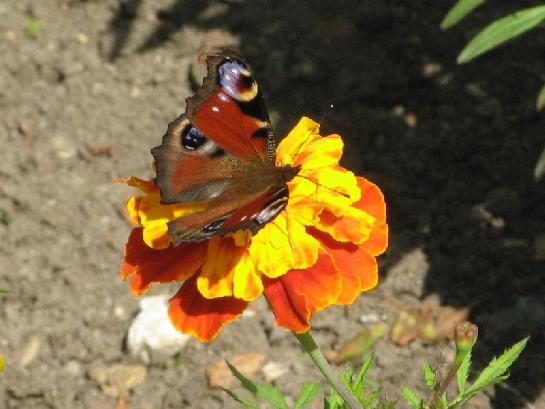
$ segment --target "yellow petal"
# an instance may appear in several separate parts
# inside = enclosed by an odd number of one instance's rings
[[[204,297],[209,299],[229,296],[233,296],[233,278],[234,270],[236,266],[244,256],[245,248],[236,246],[234,240],[228,237],[214,237],[208,241],[207,259],[201,269],[201,273],[197,280],[197,287],[199,291]]]
[[[280,166],[283,165],[293,165],[295,157],[303,150],[304,146],[312,140],[321,137],[318,135],[319,129],[319,125],[307,117],[302,117],[298,123],[279,144],[276,151],[276,164]]]
[[[294,219],[290,217],[288,213],[284,211],[273,221],[269,223],[254,236],[249,251],[251,256],[258,270],[270,278],[275,278],[280,276],[292,269],[304,269],[316,263],[318,257],[319,243],[315,238],[306,233],[305,226]]]
[[[295,166],[300,165],[303,173],[309,170],[330,167],[337,165],[342,155],[343,149],[343,142],[340,136],[336,135],[331,135],[318,138],[311,139],[296,156],[294,162]]]
[[[168,228],[166,223],[163,219],[146,224],[143,231],[143,239],[146,244],[150,247],[154,249],[164,249],[169,247],[171,243],[170,237],[168,235]]]
[[[139,196],[133,196],[127,201],[126,206],[128,213],[129,216],[132,221],[138,224],[142,223],[141,222],[139,215],[139,211],[140,203],[142,198]]]
[[[240,260],[234,269],[233,282],[233,294],[236,298],[248,301],[252,301],[258,298],[263,293],[263,285],[261,279],[261,273],[258,272],[255,267],[253,261],[247,252]]]

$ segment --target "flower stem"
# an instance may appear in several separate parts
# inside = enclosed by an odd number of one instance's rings
[[[351,409],[361,409],[362,407],[356,400],[350,391],[345,386],[335,375],[331,367],[322,353],[319,349],[316,343],[308,331],[306,333],[298,334],[294,333],[295,336],[321,372],[331,385],[339,394]]]

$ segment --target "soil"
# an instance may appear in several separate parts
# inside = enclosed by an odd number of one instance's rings
[[[284,364],[289,371],[274,382],[293,399],[302,382],[321,378],[300,352],[292,335],[274,327],[273,317],[262,300],[252,305],[253,313],[228,326],[216,341],[206,345],[193,340],[173,359],[153,360],[145,365],[126,351],[125,336],[139,304],[118,276],[118,265],[130,227],[121,209],[132,191],[111,181],[131,175],[152,177],[150,148],[157,145],[169,122],[184,109],[184,102],[202,75],[202,67],[195,64],[199,51],[235,45],[252,65],[262,86],[278,136],[283,134],[304,114],[320,120],[324,131],[342,134],[346,144],[344,165],[380,184],[387,198],[391,241],[387,254],[381,258],[381,284],[346,308],[331,308],[315,316],[313,333],[323,349],[334,349],[362,329],[362,319],[392,324],[397,314],[396,303],[410,308],[432,293],[445,305],[472,308],[471,319],[479,325],[479,340],[475,353],[475,371],[512,343],[531,334],[529,346],[511,371],[510,381],[473,400],[467,407],[487,409],[545,408],[545,274],[543,248],[545,229],[545,180],[534,182],[532,170],[545,143],[545,117],[534,110],[534,99],[543,83],[544,39],[537,30],[467,65],[455,65],[456,54],[478,29],[496,17],[538,1],[500,2],[480,8],[455,29],[443,33],[437,26],[451,4],[428,0],[380,2],[369,0],[312,1],[98,0],[5,0],[0,3],[0,209],[0,287],[9,291],[0,295],[0,353],[6,358],[6,369],[0,376],[0,408],[114,408],[116,397],[93,376],[93,368],[110,368],[114,365],[144,365],[146,379],[127,393],[128,408],[238,408],[224,392],[207,388],[205,366],[245,351],[265,353],[268,361]],[[402,348],[385,338],[376,345],[376,363],[369,376],[383,385],[383,395],[397,400],[400,385],[423,391],[420,369],[424,359],[443,368],[453,354],[451,344],[416,341]],[[173,294],[175,288],[157,287],[152,294]]]

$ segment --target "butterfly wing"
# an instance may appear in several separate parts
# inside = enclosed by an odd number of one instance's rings
[[[203,81],[203,85],[193,97],[188,98],[186,114],[190,120],[199,131],[211,138],[219,146],[235,156],[247,160],[260,160],[274,166],[275,150],[275,142],[267,110],[261,93],[250,66],[238,56],[232,52],[217,54],[206,54],[207,74]]]
[[[274,217],[284,208],[287,201],[287,189],[285,182],[293,177],[289,170],[274,167],[275,145],[269,118],[260,92],[250,67],[239,57],[232,53],[207,54],[206,60],[208,73],[196,95],[188,99],[186,112],[170,124],[161,145],[151,150],[156,162],[157,174],[156,182],[161,192],[161,202],[165,204],[200,201],[209,201],[205,211],[184,216],[169,223],[169,234],[174,243],[191,240],[200,240],[242,229],[256,230]]]
[[[237,175],[244,172],[246,162],[256,162],[274,165],[275,144],[267,111],[250,66],[233,52],[223,54],[208,54],[206,60],[208,73],[196,95],[187,99],[187,111],[170,124],[161,145],[151,150],[157,165],[157,183],[161,191],[162,203],[166,204],[211,199],[219,196],[230,185],[236,183]]]
[[[211,238],[213,236],[222,236],[228,233],[248,229],[255,232],[281,212],[287,204],[288,198],[288,188],[284,185],[271,187],[263,192],[240,194],[230,200],[224,198],[215,201],[204,211],[193,213],[174,220],[168,223],[168,232],[175,245],[183,241],[199,241]]]

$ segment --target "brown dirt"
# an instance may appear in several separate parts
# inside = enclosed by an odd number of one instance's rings
[[[324,349],[336,347],[361,329],[360,315],[371,314],[391,325],[396,312],[388,296],[410,307],[426,294],[437,293],[443,304],[473,307],[472,319],[481,327],[476,357],[477,368],[518,339],[532,333],[532,340],[507,384],[474,401],[467,407],[502,408],[545,407],[545,357],[542,347],[545,341],[544,260],[536,258],[534,244],[545,231],[545,182],[532,181],[533,166],[545,142],[544,117],[533,110],[534,99],[543,81],[543,40],[536,32],[466,66],[455,65],[455,55],[476,28],[514,8],[509,1],[481,9],[454,31],[440,32],[437,25],[449,6],[433,2],[346,0],[331,2],[270,1],[94,0],[7,0],[0,3],[0,136],[2,152],[0,167],[0,207],[11,216],[11,223],[0,223],[0,287],[10,291],[0,295],[0,352],[6,357],[7,369],[0,376],[0,408],[114,408],[115,398],[104,393],[91,375],[91,368],[140,363],[124,348],[124,337],[139,304],[116,273],[129,228],[120,209],[131,191],[111,181],[129,175],[151,177],[149,149],[158,144],[168,122],[180,113],[200,70],[194,64],[198,51],[236,44],[255,68],[280,136],[303,114],[319,119],[332,103],[335,107],[322,122],[324,131],[341,133],[347,142],[345,164],[380,184],[388,198],[391,246],[381,265],[383,280],[376,291],[362,295],[352,307],[328,309],[314,319],[315,336]],[[262,301],[251,307],[256,313],[229,326],[215,342],[206,345],[193,341],[174,359],[148,363],[145,381],[128,394],[128,408],[237,408],[225,393],[206,388],[205,365],[241,352],[264,352],[270,361],[287,363],[291,372],[275,382],[292,398],[303,381],[320,378],[287,332],[274,328],[272,316]],[[399,385],[421,387],[420,367],[424,359],[439,365],[453,352],[449,345],[418,342],[399,348],[385,339],[376,346],[377,364],[370,376],[384,384],[384,394],[396,399]],[[417,248],[425,254],[430,268],[410,257],[402,257]],[[505,222],[503,229],[482,215],[479,206]],[[34,35],[28,29],[33,18],[41,24]],[[152,293],[170,293],[163,286]]]

